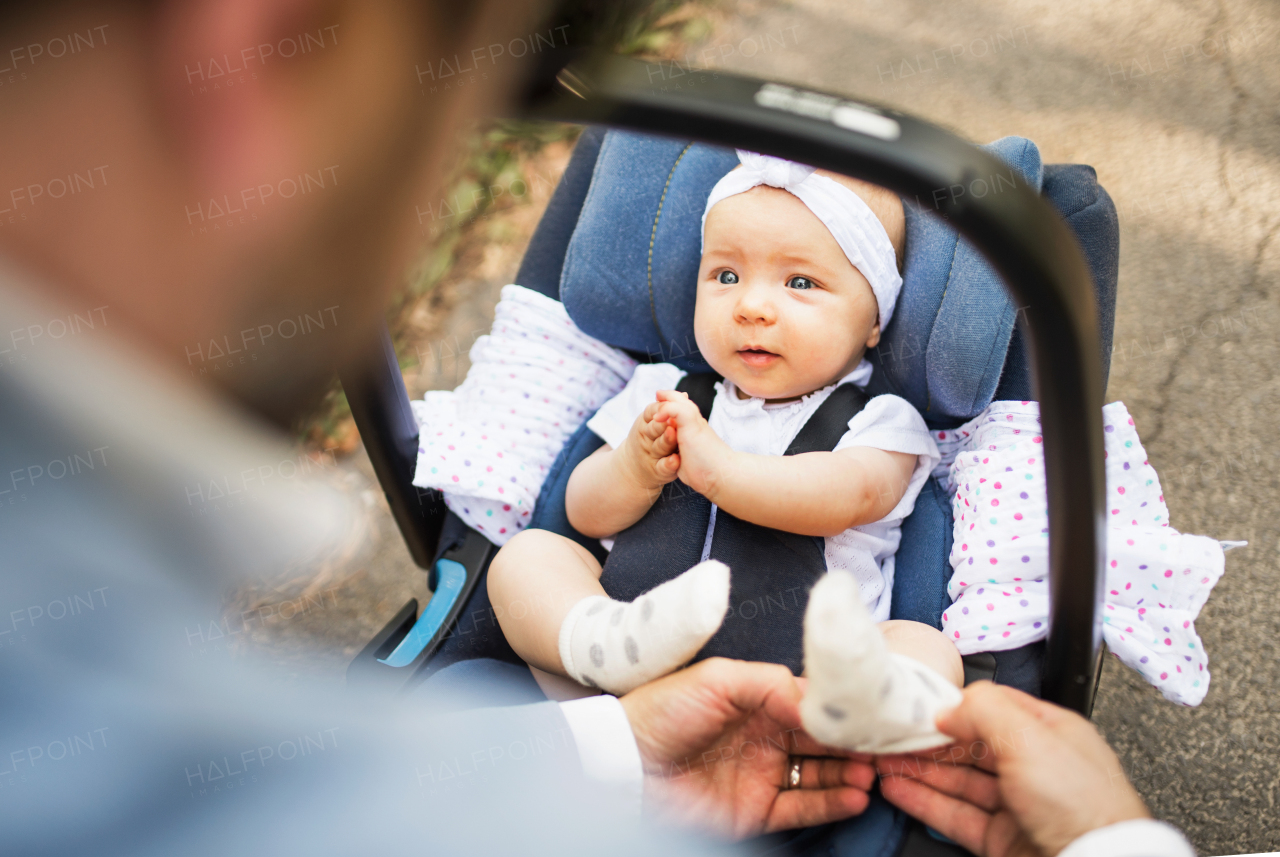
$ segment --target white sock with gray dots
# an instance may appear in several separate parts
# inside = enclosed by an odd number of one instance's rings
[[[721,562],[708,559],[628,603],[616,601],[604,596],[589,596],[573,606],[563,622],[559,636],[559,652],[565,672],[579,683],[619,695],[675,670],[689,661],[719,628],[727,611],[730,588],[730,569]]]
[[[848,573],[837,571],[826,574],[811,591],[804,623],[804,664],[808,684],[801,705],[801,719],[806,730],[820,742],[860,752],[893,753],[917,751],[949,743],[953,739],[938,731],[934,724],[937,714],[962,702],[962,692],[932,668],[912,658],[890,652],[876,624],[862,600],[857,581]]]

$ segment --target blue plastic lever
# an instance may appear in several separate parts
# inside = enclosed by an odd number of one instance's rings
[[[435,564],[438,580],[437,587],[425,609],[407,635],[386,658],[380,658],[379,662],[392,667],[405,667],[413,662],[434,637],[461,593],[467,577],[465,567],[457,561],[442,558]]]

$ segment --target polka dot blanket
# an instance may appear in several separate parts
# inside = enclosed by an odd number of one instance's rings
[[[932,433],[944,457],[936,475],[953,495],[954,543],[950,558],[954,572],[948,590],[954,602],[943,614],[943,630],[964,654],[1012,649],[1046,637],[1048,616],[1048,520],[1038,403],[1000,401],[958,429]],[[1116,401],[1103,407],[1108,524],[1106,594],[1103,619],[1104,638],[1111,651],[1172,701],[1195,706],[1203,700],[1209,684],[1208,660],[1193,623],[1224,570],[1224,545],[1208,537],[1182,534],[1172,528],[1157,474],[1149,463],[1125,404]]]
[[[499,546],[526,526],[546,475],[568,438],[602,404],[622,390],[637,364],[626,354],[580,332],[561,303],[522,286],[508,285],[502,290],[490,334],[479,338],[470,351],[471,366],[463,383],[453,391],[428,391],[423,400],[411,402],[420,430],[414,485],[442,490],[447,508]]]

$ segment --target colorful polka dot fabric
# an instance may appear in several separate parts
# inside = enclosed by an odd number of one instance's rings
[[[954,602],[943,614],[943,630],[963,654],[1017,648],[1048,635],[1048,521],[1038,404],[1034,402],[996,402],[975,419],[955,430],[933,432],[947,473],[935,472],[953,494],[954,543],[950,559],[954,571],[948,590]],[[1214,539],[1179,533],[1171,527],[1158,476],[1149,463],[1124,403],[1116,402],[1103,407],[1108,524],[1106,598],[1102,617],[1104,638],[1113,653],[1174,702],[1195,706],[1203,700],[1209,684],[1208,661],[1193,623],[1224,569],[1223,547]]]
[[[442,490],[448,508],[498,546],[503,544],[527,525],[545,477],[570,435],[603,403],[621,391],[637,365],[629,356],[581,332],[568,316],[561,303],[524,287],[511,284],[503,288],[490,335],[480,337],[470,351],[471,366],[465,380],[455,391],[431,391],[411,405],[421,431],[414,485]]]

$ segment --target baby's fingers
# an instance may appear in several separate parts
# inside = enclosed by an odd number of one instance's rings
[[[680,457],[678,453],[673,453],[658,460],[657,465],[658,472],[665,478],[674,479],[678,473],[680,468]]]
[[[651,418],[640,422],[636,429],[640,436],[649,441],[656,441],[663,436],[665,432],[669,430],[669,426],[668,422],[656,420]]]
[[[661,405],[654,418],[655,420],[668,421],[677,426],[690,425],[700,417],[700,412],[687,398],[665,402]]]
[[[677,447],[677,433],[675,428],[663,423],[655,423],[656,425],[663,426],[664,430],[660,436],[656,437],[653,448],[655,453],[658,457],[662,457],[674,452]]]
[[[680,391],[672,390],[659,390],[656,394],[657,402],[686,401],[690,400],[688,394]]]

